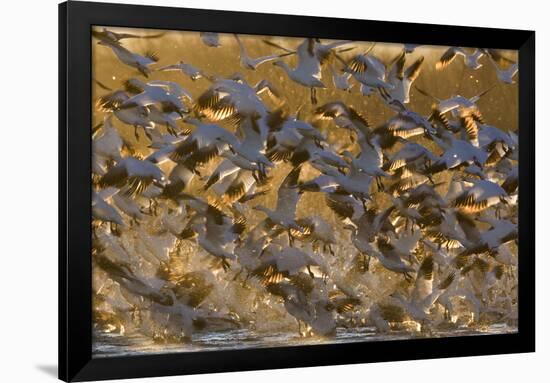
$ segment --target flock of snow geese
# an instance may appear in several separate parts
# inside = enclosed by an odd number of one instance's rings
[[[102,119],[93,129],[92,206],[94,289],[94,325],[99,331],[124,333],[135,331],[160,342],[192,341],[194,332],[243,328],[258,333],[292,332],[300,336],[335,337],[338,328],[372,328],[379,333],[437,334],[438,329],[483,328],[496,324],[517,325],[517,246],[518,134],[487,124],[477,102],[497,85],[506,87],[515,82],[518,64],[497,50],[449,47],[435,64],[437,81],[445,81],[445,72],[452,64],[472,73],[485,65],[495,69],[494,85],[474,98],[457,95],[441,100],[413,84],[426,67],[423,56],[410,60],[418,46],[407,43],[391,61],[376,57],[372,44],[344,41],[326,42],[308,37],[294,47],[259,37],[256,42],[273,53],[250,58],[244,36],[200,33],[203,49],[213,56],[229,41],[237,48],[242,73],[224,77],[182,61],[159,66],[157,54],[131,52],[127,42],[160,40],[164,34],[130,34],[97,27],[92,33],[96,50],[112,51],[117,63],[131,74],[119,89],[111,89],[100,76],[110,76],[108,67],[96,62],[94,113]],[[329,87],[352,97],[379,101],[392,117],[377,125],[370,123],[368,114],[339,99],[318,101]],[[254,84],[247,82],[248,74],[268,65],[285,83],[276,84],[264,79]],[[292,110],[285,96],[286,81],[305,89],[302,107]],[[431,105],[431,112],[426,116],[409,109],[409,93]],[[201,94],[191,94],[182,84],[184,79],[200,86]],[[169,71],[182,82],[151,79]],[[310,201],[308,213],[298,207],[306,197]]]

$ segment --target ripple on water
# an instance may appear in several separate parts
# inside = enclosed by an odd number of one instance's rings
[[[161,354],[206,351],[229,350],[306,345],[348,343],[410,339],[417,337],[425,337],[425,335],[416,335],[406,331],[397,331],[386,334],[378,333],[374,327],[365,327],[361,328],[338,328],[335,336],[331,338],[314,337],[302,338],[295,332],[287,332],[274,334],[254,332],[248,329],[243,329],[215,332],[194,333],[192,342],[172,343],[155,343],[151,338],[136,334],[123,335],[98,332],[94,332],[93,357],[130,356],[148,354]],[[466,327],[445,331],[438,331],[430,333],[430,337],[444,337],[467,336],[510,333],[518,330],[505,324],[495,324],[481,330]]]

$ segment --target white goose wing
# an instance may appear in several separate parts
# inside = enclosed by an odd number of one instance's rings
[[[298,187],[298,182],[301,169],[300,165],[292,170],[284,179],[278,191],[276,211],[290,221],[295,219],[296,207],[301,195]]]
[[[434,271],[434,261],[432,256],[428,254],[424,259],[418,269],[415,283],[411,298],[412,302],[420,302],[424,301],[427,297],[431,295],[433,287]]]

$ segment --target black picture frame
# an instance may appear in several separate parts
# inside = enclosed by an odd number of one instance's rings
[[[535,31],[527,31],[389,22],[251,13],[69,1],[59,5],[59,378],[66,381],[79,381],[282,368],[497,354],[535,352],[535,101]],[[520,131],[519,192],[519,332],[512,334],[402,340],[374,342],[269,348],[124,357],[92,359],[92,330],[91,197],[91,29],[93,25],[252,34],[393,42],[404,42],[422,44],[451,45],[519,50],[519,125]]]

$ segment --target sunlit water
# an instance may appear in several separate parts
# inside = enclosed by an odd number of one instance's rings
[[[302,338],[296,332],[260,333],[247,329],[243,329],[215,332],[199,332],[193,335],[193,341],[185,343],[156,343],[150,338],[138,334],[124,335],[112,333],[94,332],[93,355],[97,357],[130,356],[146,354],[162,354],[204,351],[237,350],[242,349],[325,344],[351,343],[398,340],[427,337],[428,335],[413,334],[407,331],[396,331],[386,334],[378,333],[374,327],[365,327],[361,328],[338,328],[335,336],[331,338],[314,337]],[[512,333],[518,330],[505,324],[494,324],[480,330],[467,327],[461,327],[444,331],[432,331],[428,337],[452,337]]]

